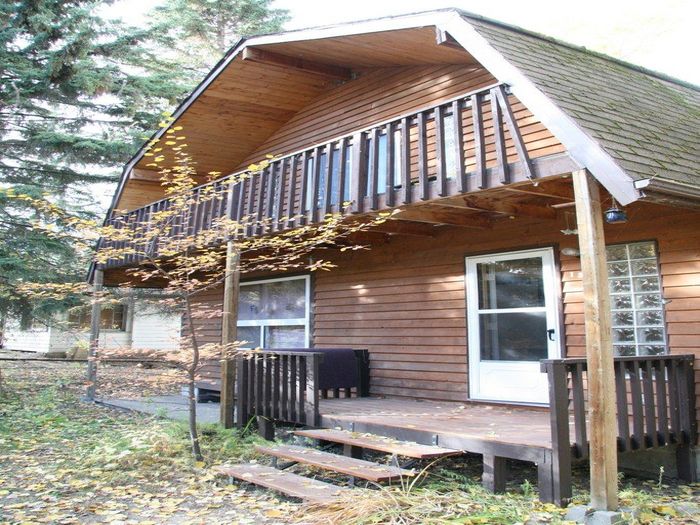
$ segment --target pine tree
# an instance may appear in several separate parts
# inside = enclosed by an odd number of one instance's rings
[[[200,76],[206,73],[240,38],[251,35],[278,32],[289,18],[288,10],[271,8],[272,0],[170,0],[154,9],[152,16],[153,20],[152,28],[174,52],[174,58],[180,62],[185,72],[190,72],[194,76]]]
[[[124,27],[101,19],[95,14],[105,3],[93,0],[26,0],[0,3],[0,323],[8,313],[26,318],[33,307],[14,293],[14,285],[18,279],[41,282],[62,282],[84,278],[85,254],[80,254],[70,242],[53,238],[32,229],[32,222],[42,218],[20,201],[7,197],[7,190],[36,196],[45,195],[61,207],[86,210],[83,214],[102,213],[104,208],[98,197],[118,177],[119,167],[135,151],[145,130],[153,129],[161,108],[169,107],[187,92],[190,82],[171,75],[167,65],[160,62],[147,46],[140,45],[152,36],[148,31]]]

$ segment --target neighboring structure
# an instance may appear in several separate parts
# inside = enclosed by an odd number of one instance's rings
[[[615,484],[615,453],[675,446],[679,475],[692,480],[697,474],[693,451],[697,438],[696,386],[700,375],[692,360],[700,351],[700,90],[695,86],[592,52],[479,17],[450,10],[250,38],[235,46],[175,114],[172,125],[185,127],[190,151],[202,172],[236,173],[271,153],[280,156],[250,183],[216,186],[232,193],[229,207],[206,211],[192,228],[207,228],[218,213],[237,218],[249,213],[272,220],[260,235],[291,228],[297,215],[315,222],[347,200],[356,219],[395,207],[403,211],[361,238],[372,250],[335,254],[336,270],[305,276],[258,275],[240,284],[239,335],[265,348],[353,348],[370,350],[370,394],[392,399],[333,403],[340,391],[325,388],[319,401],[316,379],[294,371],[317,362],[297,352],[256,373],[255,363],[237,368],[239,421],[245,414],[328,427],[338,426],[482,453],[487,486],[502,489],[505,456],[538,463],[542,499],[564,502],[569,497],[571,458],[605,458],[594,478],[604,480],[608,507]],[[164,191],[141,150],[126,167],[111,209],[147,216]],[[100,267],[106,286],[119,284],[131,259]],[[201,340],[219,342],[221,319],[201,321]],[[203,303],[221,305],[222,287],[200,297]],[[289,397],[300,383],[308,387]]]
[[[161,312],[155,306],[136,299],[102,309],[101,316],[100,348],[140,350],[162,350],[177,349],[179,344],[181,321],[181,315]],[[9,322],[3,338],[3,349],[19,351],[58,354],[65,354],[70,357],[86,357],[90,330],[90,310],[57,313],[49,323],[33,320],[29,326],[23,326],[17,321],[13,320]]]

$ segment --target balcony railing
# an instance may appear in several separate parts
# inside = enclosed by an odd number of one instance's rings
[[[193,236],[214,226],[218,218],[227,217],[244,225],[240,235],[251,236],[277,232],[320,221],[329,213],[370,213],[402,205],[465,193],[534,178],[535,171],[522,138],[506,87],[501,83],[488,88],[462,95],[448,102],[412,113],[273,160],[261,171],[244,179],[237,173],[195,188],[187,209],[171,218],[165,236]],[[134,232],[146,231],[149,220],[155,214],[170,209],[172,201],[165,199],[112,218],[109,224],[118,229],[126,228]],[[138,264],[148,246],[139,246],[138,235],[124,235],[129,241],[102,240],[101,247],[123,252],[107,262],[106,267]]]

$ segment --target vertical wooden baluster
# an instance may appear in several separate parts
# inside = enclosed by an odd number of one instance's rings
[[[658,409],[658,434],[662,445],[666,445],[670,443],[669,434],[667,393],[666,382],[666,364],[664,360],[660,359],[655,361],[655,372],[656,394]]]
[[[254,231],[256,235],[262,234],[264,229],[264,221],[266,217],[264,216],[265,196],[267,188],[267,185],[270,174],[270,167],[268,166],[261,171],[257,176],[258,180],[258,190],[256,206],[256,222]]]
[[[475,171],[477,178],[477,185],[479,189],[486,189],[488,186],[488,182],[486,170],[484,124],[482,107],[483,103],[483,95],[479,94],[472,95],[472,118],[474,139],[475,161]]]
[[[443,197],[447,195],[446,151],[445,146],[444,119],[443,106],[439,106],[434,109],[435,141],[435,152],[437,168],[437,188],[438,196]]]
[[[352,204],[351,209],[352,213],[359,213],[364,211],[364,197],[366,193],[367,185],[367,146],[366,135],[363,131],[353,136],[352,147],[352,175],[350,180],[351,188],[351,198]]]
[[[257,401],[255,395],[256,371],[256,362],[255,364],[256,356],[252,356],[247,359],[248,373],[248,390],[247,394],[248,404],[248,413],[249,417],[255,415],[255,406]]]
[[[282,229],[283,201],[286,188],[286,173],[289,159],[286,157],[279,161],[279,168],[278,179],[276,183],[276,187],[274,208],[274,217],[272,223],[272,230],[275,231]]]
[[[255,368],[256,373],[255,378],[255,407],[256,405],[255,415],[258,416],[264,415],[264,408],[265,402],[263,385],[264,387],[264,357],[260,355],[256,355],[253,359],[256,361]]]
[[[258,185],[260,177],[256,172],[249,175],[248,184],[248,192],[246,204],[247,205],[246,216],[246,236],[251,237],[254,233],[255,224],[254,223],[255,219],[256,187]]]
[[[289,356],[285,354],[281,356],[281,376],[280,380],[281,388],[280,411],[280,419],[286,422],[290,421],[289,406],[289,369],[288,364]]]
[[[347,170],[346,159],[348,155],[348,138],[344,138],[339,141],[339,163],[337,191],[337,196],[338,210],[346,211],[344,208],[344,202],[347,200],[345,196],[345,190],[348,184],[347,177]]]
[[[508,161],[506,151],[505,136],[502,121],[502,111],[497,99],[498,88],[494,88],[490,91],[490,95],[492,122],[496,152],[497,168],[499,179],[502,184],[506,184],[510,182],[510,176],[508,168]]]
[[[250,182],[248,178],[243,178],[237,185],[238,189],[237,192],[238,198],[236,204],[235,219],[237,223],[235,238],[237,239],[245,235],[244,230],[241,226],[245,221],[245,213],[246,205],[247,187]]]
[[[395,200],[394,196],[396,183],[395,164],[395,139],[394,135],[395,131],[395,124],[391,122],[385,126],[386,140],[386,177],[385,200],[386,205],[390,207],[394,207]]]
[[[327,215],[331,213],[332,192],[333,172],[333,161],[336,154],[335,149],[335,141],[327,144],[325,148],[326,156],[326,164],[324,172],[323,189],[323,196],[320,207],[321,212],[318,219],[320,221],[324,221]]]
[[[275,384],[273,384],[273,371],[274,363],[276,360],[276,356],[272,354],[267,354],[264,359],[265,371],[265,382],[264,386],[265,390],[264,397],[264,415],[269,419],[274,420],[274,412],[273,393],[275,389]]]
[[[403,117],[401,121],[400,154],[401,183],[403,191],[403,197],[402,202],[406,204],[410,203],[412,199],[411,172],[410,121],[408,117]]]
[[[289,355],[289,415],[290,417],[289,422],[297,422],[296,402],[297,400],[298,365],[298,356],[294,355]]]
[[[307,209],[309,197],[309,187],[310,179],[308,170],[309,164],[309,160],[312,158],[311,151],[308,150],[302,153],[301,171],[300,175],[301,179],[298,215],[298,224],[307,224]],[[315,166],[315,161],[313,163]]]
[[[619,438],[618,443],[621,444],[623,451],[628,451],[632,450],[632,446],[630,437],[629,422],[626,370],[625,362],[617,360],[614,363],[615,373],[616,395],[618,431]]]
[[[281,420],[279,407],[281,386],[280,379],[280,368],[282,355],[277,354],[272,362],[272,384],[271,417],[276,420]]]
[[[459,99],[452,102],[453,136],[455,155],[455,160],[457,189],[460,193],[468,191],[465,170],[464,141],[463,136],[462,105],[463,101]]]
[[[307,361],[312,356],[299,356],[297,362],[298,364],[297,369],[299,378],[298,385],[298,418],[297,422],[305,424],[313,425],[313,422],[307,421],[306,414],[307,386]]]
[[[672,440],[678,443],[682,443],[679,396],[681,395],[681,390],[679,387],[677,362],[674,358],[669,361],[670,367],[668,370],[669,388],[669,402],[672,436]]]
[[[379,141],[381,136],[379,128],[373,128],[370,133],[371,139],[369,150],[368,179],[368,184],[367,193],[369,197],[371,210],[376,210],[378,207],[378,201],[379,165]]]
[[[288,181],[285,213],[287,214],[287,227],[291,228],[295,225],[297,220],[296,213],[296,193],[297,185],[299,182],[298,174],[299,160],[299,155],[293,155],[290,160],[290,168]]]
[[[420,190],[419,193],[421,200],[428,200],[430,196],[429,180],[428,173],[428,147],[427,140],[426,117],[426,112],[420,112],[417,116],[417,129],[418,151],[418,170]]]
[[[572,378],[572,394],[576,445],[579,453],[579,457],[584,458],[588,457],[588,442],[586,424],[586,409],[584,393],[583,377],[584,367],[583,363],[576,363],[573,367],[571,372]]]
[[[655,403],[652,361],[647,358],[643,363],[643,384],[644,406],[646,428],[646,432],[651,442],[650,446],[654,447],[658,446],[658,434],[656,430]]]
[[[267,232],[273,231],[275,223],[274,216],[274,207],[277,190],[277,185],[279,174],[280,161],[273,161],[269,167],[268,174],[266,206],[265,212],[266,230]]]
[[[318,210],[319,206],[320,186],[321,160],[323,153],[323,146],[319,146],[315,148],[313,155],[313,167],[309,190],[310,196],[310,200],[308,214],[308,219],[311,224],[317,223],[319,219]]]
[[[685,359],[680,359],[678,363],[677,372],[678,376],[679,398],[680,424],[682,437],[679,441],[688,445],[694,445],[697,438],[695,434],[696,420],[696,413],[694,407],[695,392],[694,391],[694,371],[692,368],[692,361]]]
[[[631,362],[628,371],[630,374],[630,389],[632,405],[632,415],[633,419],[634,439],[639,449],[646,449],[646,441],[644,433],[644,419],[642,399],[642,393],[640,377],[640,369],[639,362],[635,360]]]
[[[234,357],[236,364],[236,387],[237,391],[236,400],[236,423],[239,428],[244,428],[249,418],[248,413],[248,372],[247,362],[240,356]]]

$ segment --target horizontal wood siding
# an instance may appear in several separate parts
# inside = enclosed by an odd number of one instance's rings
[[[436,105],[460,95],[496,83],[496,79],[487,71],[479,67],[461,64],[370,69],[360,77],[318,97],[282,126],[238,167],[242,169],[254,162],[260,161],[267,154],[284,155],[372,125],[426,107]],[[563,151],[563,146],[520,104],[515,101],[513,109],[530,156],[535,157]],[[435,171],[434,146],[434,127],[431,122],[428,128],[430,169]],[[473,139],[470,112],[465,112],[465,142],[470,144]],[[485,136],[492,135],[490,120],[490,109],[484,105],[484,114],[487,119]],[[488,161],[493,155],[493,139],[487,141]],[[514,156],[515,152],[510,143],[508,154]],[[417,151],[412,151],[413,163],[416,163]],[[471,158],[474,152],[470,150],[465,157]]]
[[[339,267],[329,272],[319,272],[314,275],[312,315],[313,344],[319,347],[368,348],[371,360],[371,394],[376,395],[415,397],[436,400],[466,400],[468,393],[464,274],[464,259],[466,255],[555,245],[555,256],[563,247],[576,247],[576,236],[562,236],[563,221],[539,222],[532,219],[502,220],[493,230],[445,229],[433,238],[392,237],[389,242],[366,251],[344,253],[335,259]],[[700,233],[694,225],[700,223],[700,214],[648,204],[637,204],[627,208],[630,219],[626,225],[606,226],[606,240],[609,244],[655,239],[658,243],[664,297],[672,301],[665,306],[671,353],[693,353],[700,361]],[[561,256],[560,265],[567,357],[584,356],[583,321],[579,258]],[[200,342],[218,342],[220,338],[220,318],[198,320]],[[223,293],[220,288],[209,292],[201,299],[209,306],[220,307]],[[700,370],[696,364],[696,389],[700,394]]]

